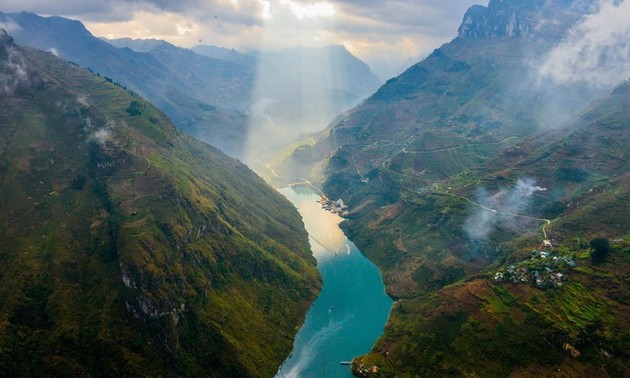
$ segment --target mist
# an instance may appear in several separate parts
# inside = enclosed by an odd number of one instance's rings
[[[110,140],[112,135],[110,130],[102,128],[101,128],[89,135],[88,140],[97,143],[102,146],[105,146],[108,141]]]
[[[12,44],[12,39],[0,28],[0,95],[7,96],[5,95],[13,96],[20,85],[29,81],[29,76],[26,64],[21,54],[16,50]]]
[[[532,219],[525,214],[530,210],[533,195],[537,192],[546,191],[547,189],[536,185],[536,181],[531,178],[523,178],[518,180],[512,187],[501,189],[493,193],[484,188],[480,188],[476,193],[475,202],[480,205],[473,208],[469,216],[464,223],[464,231],[471,240],[480,241],[485,241],[493,231],[499,227],[506,228],[515,232],[524,232],[532,227]]]
[[[265,51],[257,54],[256,78],[253,86],[244,151],[240,157],[259,174],[266,164],[274,160],[285,149],[290,150],[294,143],[304,140],[308,134],[324,130],[339,113],[352,107],[372,93],[381,84],[370,71],[369,67],[353,56],[343,46],[330,46],[319,48],[298,48],[273,52],[270,46],[262,46]],[[269,22],[264,33],[272,34],[277,33],[276,26]]]
[[[570,29],[565,39],[551,50],[544,58],[539,67],[539,73],[543,79],[550,79],[556,83],[565,85],[578,84],[584,84],[596,88],[610,88],[630,77],[630,1],[599,0],[597,12],[586,16]]]

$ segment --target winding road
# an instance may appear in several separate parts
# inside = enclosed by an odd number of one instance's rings
[[[501,214],[533,220],[546,223],[542,229],[544,240],[548,240],[546,229],[552,222],[552,220],[541,218],[520,214],[510,212],[506,212],[491,208],[478,203],[464,196],[450,193],[446,192],[428,192],[429,194],[442,195],[446,195],[457,198],[462,199],[478,207],[496,214]]]

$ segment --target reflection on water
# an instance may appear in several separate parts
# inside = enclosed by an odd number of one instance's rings
[[[343,232],[338,225],[343,219],[336,214],[327,211],[323,211],[320,204],[315,199],[319,197],[307,188],[301,187],[290,188],[296,195],[291,196],[290,200],[295,201],[294,204],[302,216],[307,230],[311,239],[311,248],[316,259],[324,258],[330,254],[345,253],[349,251],[348,241]],[[281,192],[287,196],[286,190]]]
[[[281,366],[276,377],[352,377],[348,366],[339,365],[341,361],[350,361],[356,356],[367,353],[382,333],[393,302],[385,293],[385,289],[379,271],[345,236],[338,226],[342,219],[338,216],[322,209],[317,200],[319,196],[306,187],[282,188],[280,192],[289,198],[301,214],[310,237],[311,247],[318,263],[318,267],[323,279],[322,291],[310,309],[294,343],[293,351]]]

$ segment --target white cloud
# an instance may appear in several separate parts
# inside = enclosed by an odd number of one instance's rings
[[[97,130],[93,133],[89,135],[88,140],[91,141],[95,142],[103,146],[111,139],[112,135],[111,131],[107,129],[103,128]]]
[[[16,23],[11,19],[6,19],[8,20],[0,20],[0,29],[4,29],[7,33],[11,34],[19,31],[22,29],[21,26]]]
[[[586,84],[598,88],[606,88],[617,84],[630,77],[630,0],[626,0],[621,2],[609,0],[600,0],[598,13],[586,16],[574,27],[570,31],[567,39],[554,48],[547,56],[539,68],[539,72],[543,78],[550,78],[556,82],[569,84],[576,83]]]
[[[13,95],[19,86],[29,80],[29,76],[26,63],[22,55],[11,45],[2,46],[1,44],[7,43],[4,36],[0,34],[0,56],[4,55],[2,60],[0,60],[0,96],[9,95],[9,96]]]
[[[271,8],[271,3],[270,1],[260,0],[260,2],[262,5],[262,10],[261,14],[263,19],[268,19],[272,17]]]
[[[329,2],[317,2],[305,4],[302,4],[296,1],[288,0],[280,0],[278,5],[284,6],[288,6],[291,11],[298,19],[309,18],[326,17],[330,17],[334,16],[336,12],[333,4]]]

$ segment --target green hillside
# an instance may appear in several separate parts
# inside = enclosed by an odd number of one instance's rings
[[[276,193],[244,165],[195,140],[180,134],[162,113],[141,98],[107,80],[40,51],[18,47],[3,32],[0,43],[0,281],[0,376],[271,376],[290,351],[292,339],[320,285],[301,220],[288,201]]]
[[[454,243],[446,250],[457,256],[456,241],[469,237],[461,226],[478,211],[465,197],[480,201],[474,190],[481,185],[494,192],[511,185],[521,177],[533,177],[545,189],[532,198],[524,217],[540,217],[539,221],[522,224],[518,231],[510,227],[516,216],[502,217],[501,210],[481,209],[484,213],[499,220],[490,234],[479,244],[495,262],[479,273],[452,278],[451,257],[434,269],[426,262],[409,275],[421,294],[399,301],[394,308],[384,336],[376,347],[377,354],[363,358],[368,365],[386,351],[389,358],[382,375],[410,373],[426,376],[456,375],[499,376],[627,376],[630,372],[630,325],[626,315],[630,310],[630,217],[629,153],[627,146],[630,141],[630,82],[625,82],[614,90],[611,95],[562,129],[529,138],[486,164],[474,173],[467,173],[446,182],[434,191],[410,196],[401,207],[405,208],[389,220],[402,229],[411,216],[419,216],[418,207],[447,218],[439,227],[442,233],[415,223],[401,232],[400,242],[409,248],[415,239],[441,236],[444,243]],[[544,235],[551,240],[552,246],[542,246]],[[424,253],[434,246],[426,241]],[[386,241],[396,245],[397,240],[391,237]],[[410,227],[420,227],[420,232],[412,232]],[[548,217],[550,224],[543,228]]]
[[[313,179],[320,182],[331,195],[358,204],[365,198],[373,199],[374,205],[364,210],[373,210],[380,205],[390,204],[410,187],[417,188],[428,185],[477,166],[523,137],[566,121],[591,101],[605,93],[579,85],[551,85],[540,78],[536,66],[551,48],[561,41],[568,28],[584,15],[584,11],[561,0],[546,2],[525,2],[513,0],[503,2],[491,1],[488,7],[475,6],[466,14],[458,37],[437,49],[425,59],[398,76],[389,80],[362,104],[336,118],[326,130],[295,149],[292,154],[274,165],[285,176],[302,176],[310,170]],[[512,23],[512,15],[520,20],[511,35],[503,33]],[[538,22],[546,27],[533,28]]]
[[[623,376],[628,375],[628,294],[629,178],[628,134],[630,96],[627,81],[608,94],[578,85],[558,85],[540,80],[536,66],[588,10],[591,2],[492,0],[487,7],[475,6],[466,13],[458,37],[383,86],[364,103],[337,118],[326,131],[297,147],[291,155],[273,165],[278,180],[292,180],[305,176],[321,186],[329,199],[341,198],[350,210],[341,226],[352,241],[381,269],[389,294],[400,300],[394,307],[384,334],[371,355],[358,359],[354,374],[369,375],[371,365],[377,365],[381,376]],[[608,260],[591,257],[591,240],[609,240]]]

